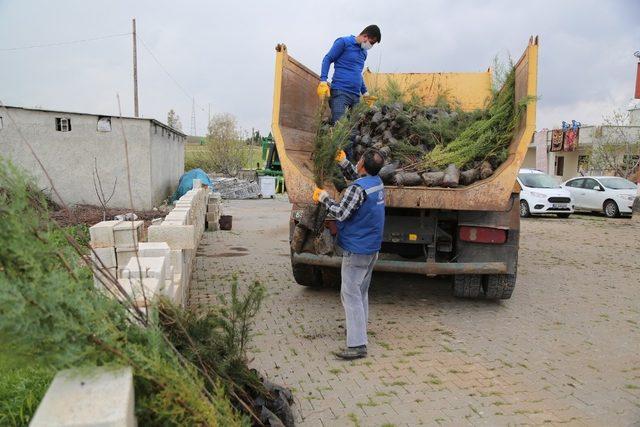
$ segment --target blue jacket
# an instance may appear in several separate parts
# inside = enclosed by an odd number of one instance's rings
[[[355,180],[354,185],[358,185],[365,191],[366,199],[350,218],[345,221],[338,222],[338,245],[344,250],[358,254],[373,254],[380,250],[383,237],[385,214],[385,203],[384,186],[379,176],[366,176]]]
[[[367,51],[361,48],[356,41],[356,37],[352,35],[336,39],[332,47],[323,59],[320,77],[320,81],[327,81],[330,64],[334,63],[334,71],[331,83],[331,89],[341,90],[358,95],[368,92],[362,76],[365,61],[367,57]]]

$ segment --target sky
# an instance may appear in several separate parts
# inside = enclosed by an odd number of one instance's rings
[[[292,56],[319,73],[322,58],[338,36],[356,34],[372,22],[380,26],[383,40],[370,51],[366,66],[381,72],[482,71],[492,65],[494,57],[519,59],[531,34],[540,36],[537,129],[549,128],[574,119],[586,124],[599,124],[616,109],[625,109],[633,96],[637,60],[632,54],[640,49],[640,0],[544,0],[521,2],[502,0],[434,0],[412,1],[369,0],[360,2],[284,0],[206,1],[186,0],[180,1],[0,0],[0,101],[8,105],[117,115],[119,94],[123,115],[133,115],[132,49],[131,18],[137,20],[140,115],[166,122],[167,112],[173,108],[180,116],[184,132],[191,133],[192,98],[195,102],[196,133],[204,134],[209,113],[232,113],[246,131],[256,128],[264,134],[270,130],[273,93],[275,45],[284,42]],[[23,47],[89,39],[89,41],[36,48]]]

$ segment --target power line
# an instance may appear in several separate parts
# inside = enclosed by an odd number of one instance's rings
[[[26,46],[6,48],[0,48],[0,52],[17,51],[37,48],[54,47],[76,44],[101,40],[112,38],[127,36],[131,35],[131,31],[126,33],[123,33],[107,35],[93,38],[81,39],[69,41],[30,45]]]
[[[144,41],[142,37],[138,33],[138,38],[141,42],[143,46],[162,70],[173,82],[185,95],[185,96],[191,100],[195,106],[203,112],[205,112],[204,108],[199,105],[195,103],[194,99],[195,97],[186,90],[168,71],[162,64]]]

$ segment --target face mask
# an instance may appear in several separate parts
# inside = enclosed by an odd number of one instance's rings
[[[360,43],[361,48],[365,50],[368,50],[372,48],[372,44],[368,41],[367,41]]]

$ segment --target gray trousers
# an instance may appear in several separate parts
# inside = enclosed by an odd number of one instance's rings
[[[360,254],[355,254],[344,250],[342,261],[341,272],[342,279],[341,286],[341,298],[343,306],[345,310],[347,337],[347,347],[353,347],[367,345],[368,300],[368,292],[374,265],[378,257],[378,253],[368,255]]]

